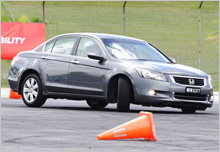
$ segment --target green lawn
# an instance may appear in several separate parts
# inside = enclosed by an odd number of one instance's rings
[[[125,24],[125,35],[142,39],[152,43],[159,48],[169,56],[174,57],[178,63],[184,64],[198,68],[199,33],[198,22],[198,7],[200,3],[199,1],[165,2],[135,2],[128,1],[126,5]],[[123,2],[95,2],[58,2],[54,1],[52,2],[46,1],[45,10],[47,24],[46,27],[47,39],[59,34],[72,32],[94,32],[109,33],[123,35],[123,17],[122,10]],[[205,38],[219,30],[219,2],[209,2],[205,1],[203,4],[201,14],[202,31],[201,62],[201,69],[212,76],[214,89],[215,90],[219,90],[219,44]],[[29,17],[30,21],[32,17],[37,17],[42,18],[42,2],[36,2],[5,2],[4,3],[13,15],[15,21],[18,21],[20,16],[25,15]],[[9,70],[7,68],[8,62],[2,61],[2,74]],[[2,79],[2,87],[8,86],[4,79]],[[4,16],[5,12],[2,12],[2,16]]]
[[[8,80],[7,82],[8,73],[10,66],[11,61],[9,60],[1,60],[1,87],[8,87]]]

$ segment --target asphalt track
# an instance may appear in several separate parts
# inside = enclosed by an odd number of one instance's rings
[[[2,98],[1,101],[1,152],[16,151],[26,151],[30,152],[35,151],[80,151],[158,151],[219,151],[219,102],[215,103],[212,108],[209,108],[205,111],[197,112],[194,114],[183,114],[180,110],[171,108],[159,108],[145,107],[134,105],[131,106],[131,111],[127,113],[120,113],[116,111],[116,104],[109,104],[104,110],[93,110],[87,106],[86,101],[53,100],[49,99],[43,107],[39,108],[29,108],[25,106],[21,100]],[[110,129],[139,116],[139,111],[148,111],[153,113],[154,120],[156,128],[157,141],[146,141],[142,139],[120,140],[97,140],[96,135]]]

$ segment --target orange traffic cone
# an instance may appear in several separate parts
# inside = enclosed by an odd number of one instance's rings
[[[105,132],[98,135],[97,138],[99,140],[106,140],[123,139],[140,138],[144,138],[145,140],[149,140],[156,141],[157,139],[155,129],[155,125],[153,119],[153,114],[149,112],[140,112],[139,115],[140,115],[139,117],[121,125]]]
[[[23,97],[16,92],[12,91],[12,89],[10,89],[10,93],[9,98],[12,99],[19,99]]]

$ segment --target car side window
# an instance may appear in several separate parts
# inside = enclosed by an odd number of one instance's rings
[[[103,56],[103,52],[102,50],[96,41],[90,38],[84,38],[84,37],[80,39],[80,42],[77,49],[76,56],[89,57],[87,55],[89,54],[87,53],[92,53],[96,55]]]
[[[45,47],[44,52],[46,53],[50,53],[53,47],[56,40],[51,40],[53,41],[48,42]]]
[[[54,46],[52,50],[52,54],[53,53],[63,54],[70,55],[72,51],[72,49],[77,39],[77,37],[63,37],[65,38],[61,38],[56,41]]]
[[[42,52],[43,48],[44,45],[42,45],[38,46],[38,47],[34,49],[34,52]]]

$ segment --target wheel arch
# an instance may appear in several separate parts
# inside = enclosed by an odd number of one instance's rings
[[[127,75],[123,73],[118,73],[120,74],[117,74],[111,77],[109,81],[108,80],[106,95],[106,99],[108,103],[116,103],[117,101],[117,89],[113,89],[116,88],[118,88],[118,79],[122,77],[123,78],[127,78],[125,79],[129,80],[131,86],[132,92],[131,98],[132,96],[132,100],[133,102],[135,98],[134,97],[134,84],[131,78]]]
[[[33,69],[28,69],[24,71],[21,76],[19,83],[18,90],[18,94],[21,94],[21,88],[24,80],[28,75],[32,74],[36,74],[41,81],[39,73],[35,70]]]

